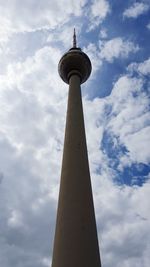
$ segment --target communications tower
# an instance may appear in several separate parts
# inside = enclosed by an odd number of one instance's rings
[[[68,104],[66,124],[64,148],[62,166],[60,188],[57,215],[54,243],[52,262],[52,267],[101,267],[97,233],[94,209],[88,158],[84,122],[82,102],[80,85],[86,81],[89,77],[92,69],[90,59],[76,44],[76,35],[74,29],[73,42],[73,47],[68,52],[64,54],[60,60],[58,68],[60,76],[65,83],[69,84],[69,89]]]

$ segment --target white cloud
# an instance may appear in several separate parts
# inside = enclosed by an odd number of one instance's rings
[[[39,0],[38,2],[34,1],[22,1],[16,0],[18,1],[8,1],[1,3],[0,8],[0,41],[7,41],[10,36],[14,33],[23,32],[30,32],[42,29],[53,29],[60,26],[69,20],[69,18],[72,14],[75,16],[81,16],[83,7],[87,0],[71,1],[67,0],[57,1],[50,1],[46,0],[46,1]]]
[[[3,176],[0,187],[1,193],[0,209],[3,210],[1,224],[0,256],[2,265],[6,267],[12,267],[17,266],[18,262],[23,262],[23,267],[32,266],[47,266],[50,261],[54,231],[56,202],[58,198],[58,187],[60,174],[63,140],[66,99],[67,90],[56,73],[58,60],[60,56],[60,51],[51,47],[44,47],[23,62],[9,65],[6,75],[1,76],[1,96],[0,100],[1,108],[0,158]],[[148,231],[149,208],[146,200],[149,195],[149,185],[145,184],[140,188],[118,187],[112,181],[117,172],[109,167],[109,158],[100,148],[103,135],[105,129],[120,137],[120,141],[128,147],[130,154],[130,160],[144,160],[144,155],[137,156],[141,147],[145,135],[144,128],[147,118],[146,109],[148,101],[146,97],[141,91],[143,84],[143,79],[122,76],[115,84],[111,95],[104,99],[84,100],[85,119],[89,154],[91,172],[100,242],[103,267],[109,267],[113,264],[118,267],[121,261],[123,267],[132,267],[135,263],[140,267],[141,261],[148,267],[149,256],[148,251],[149,238]],[[107,117],[105,112],[108,105],[113,107],[111,116]],[[134,99],[134,93],[138,93],[138,98]],[[96,49],[92,46],[91,50],[95,53]],[[144,197],[143,209],[141,202]],[[138,136],[139,131],[144,133]]]
[[[104,39],[107,38],[107,30],[102,28],[100,31],[100,39]]]
[[[4,178],[0,188],[1,199],[0,204],[1,215],[0,228],[0,233],[1,237],[0,242],[0,263],[6,267],[19,265],[21,261],[23,266],[45,266],[39,263],[44,256],[48,257],[51,249],[50,242],[46,238],[47,234],[51,239],[52,237],[54,221],[54,214],[55,204],[49,193],[50,191],[45,183],[45,178],[44,167],[40,175],[40,171],[42,166],[42,160],[36,160],[33,149],[25,147],[22,151],[18,151],[4,136],[2,139],[2,132],[0,135],[0,142],[1,152],[0,154],[1,168],[3,172]],[[35,212],[32,208],[33,203],[37,203],[38,198],[44,198],[47,197],[47,201]],[[47,214],[50,214],[48,222],[47,219]],[[42,248],[40,248],[40,244],[42,241]],[[48,176],[51,176],[51,172],[49,172]],[[41,214],[43,218],[41,219]]]
[[[57,41],[61,42],[61,44],[63,44],[65,49],[67,50],[71,48],[73,44],[73,32],[74,26],[76,30],[77,47],[78,45],[80,48],[80,42],[79,42],[81,38],[80,34],[81,30],[81,25],[79,21],[78,21],[75,23],[75,27],[74,24],[73,23],[64,25],[63,28],[58,29],[55,31],[50,33],[47,39],[47,43],[49,44],[52,43],[53,45],[54,40]]]
[[[100,68],[102,64],[102,59],[101,61],[98,49],[95,44],[91,43],[87,46],[87,47],[83,49],[85,53],[87,53],[90,58],[92,65],[92,74],[91,74],[92,76],[95,75],[96,72],[99,68],[100,70]]]
[[[148,164],[150,157],[148,149],[149,145],[149,129],[147,128],[149,121],[149,113],[148,109],[149,103],[148,99],[147,94],[143,92],[144,81],[140,78],[135,78],[126,76],[122,76],[115,84],[109,100],[113,102],[112,117],[108,124],[108,128],[114,135],[118,137],[120,142],[127,148],[128,152],[128,156],[131,160],[123,160],[125,164],[129,165],[131,161],[132,162],[142,162]]]
[[[11,213],[11,215],[9,219],[8,220],[8,225],[11,227],[15,227],[13,228],[17,227],[22,226],[22,216],[20,211],[18,212],[17,210],[13,210]]]
[[[104,112],[105,108],[105,104],[106,104],[104,99],[95,99],[92,101],[85,99],[83,103],[84,104],[85,116],[85,121],[88,149],[90,161],[90,166],[92,173],[96,173],[99,168],[101,168],[101,162],[103,162],[103,168],[107,168],[106,163],[107,165],[107,155],[106,157],[102,151],[101,151],[99,147],[103,137],[104,127],[105,117]]]
[[[149,5],[145,3],[135,2],[135,3],[124,11],[123,16],[125,17],[132,18],[136,18],[141,15],[145,13],[149,10]]]
[[[120,77],[115,83],[113,87],[111,96],[109,97],[113,98],[113,107],[115,112],[119,113],[125,105],[127,105],[131,98],[134,99],[133,94],[137,92],[137,94],[139,94],[143,84],[143,81],[144,80],[133,77],[128,77],[127,75],[123,75],[125,76]],[[119,101],[115,101],[116,96]],[[125,104],[124,105],[124,106],[121,105]]]
[[[65,104],[66,90],[58,76],[57,71],[57,66],[58,58],[60,58],[60,52],[56,49],[46,47],[36,52],[34,56],[26,59],[24,63],[14,63],[8,67],[8,70],[6,74],[1,76],[1,96],[0,100],[1,104],[1,113],[0,117],[1,129],[2,134],[7,138],[12,145],[16,147],[18,153],[25,153],[26,149],[30,150],[31,155],[33,154],[36,161],[41,163],[34,170],[35,174],[41,177],[47,181],[48,177],[48,173],[42,177],[45,169],[50,170],[50,166],[55,169],[54,180],[57,176],[58,161],[55,161],[54,158],[60,158],[63,143],[62,128],[64,128],[64,116],[59,116],[60,110],[65,113],[66,106]],[[54,187],[50,189],[55,198],[55,196],[57,191]],[[53,150],[53,158],[51,159],[50,153],[52,153]],[[54,135],[56,137],[51,139],[49,137]],[[48,159],[52,160],[50,165]]]
[[[114,59],[120,57],[127,57],[131,52],[134,53],[138,51],[139,49],[138,45],[136,45],[130,41],[126,41],[124,40],[120,37],[117,37],[115,38],[105,42],[101,42],[100,45],[100,54],[101,58],[106,60],[110,62],[113,62]]]
[[[124,138],[124,142],[127,148],[129,149],[130,153],[130,157],[133,161],[138,162],[143,162],[147,164],[149,164],[150,160],[150,154],[148,144],[149,146],[150,140],[150,127],[145,127],[139,131],[132,134],[127,135],[125,139]]]
[[[95,75],[97,70],[99,70],[103,63],[103,60],[105,60],[111,63],[113,62],[115,58],[120,58],[118,57],[126,58],[132,51],[132,53],[136,53],[139,49],[138,45],[135,45],[133,42],[124,40],[120,37],[119,37],[106,41],[100,41],[100,43],[99,47],[92,43],[89,44],[84,50],[89,56],[92,63],[93,70],[92,71],[92,76]]]
[[[108,267],[112,265],[119,267],[121,262],[123,267],[131,267],[135,265],[139,267],[144,264],[144,267],[149,267],[149,237],[148,233],[149,223],[149,203],[147,200],[150,193],[150,186],[149,182],[140,187],[130,187],[126,186],[120,187],[114,185],[112,181],[116,175],[115,170],[109,168],[109,159],[101,150],[95,149],[102,140],[104,129],[114,136],[119,137],[119,142],[129,150],[123,163],[123,158],[120,159],[120,167],[129,166],[134,162],[138,163],[142,162],[147,164],[150,160],[149,147],[149,141],[150,132],[148,127],[149,115],[148,107],[149,103],[146,93],[143,92],[144,80],[140,77],[135,78],[127,75],[124,75],[117,80],[113,87],[111,95],[104,99],[96,99],[90,103],[85,103],[85,113],[88,145],[93,187],[97,221],[99,233],[101,256],[103,266]],[[108,117],[105,112],[107,106],[111,106],[111,112]],[[96,167],[100,167],[100,174],[96,174]],[[140,201],[144,198],[144,202]],[[139,64],[144,64],[144,62]]]
[[[147,26],[148,30],[150,30],[150,23],[148,23]]]
[[[100,242],[102,265],[108,267],[112,265],[119,267],[121,262],[122,267],[132,267],[134,263],[138,267],[144,262],[144,267],[148,267],[149,255],[148,251],[149,249],[149,237],[148,233],[149,225],[149,204],[146,200],[150,192],[150,184],[148,183],[140,187],[130,187],[126,186],[122,187],[115,187],[110,180],[103,178],[103,173],[98,179],[99,183],[96,185],[99,189],[95,195],[96,211],[98,222],[98,228],[101,229],[99,236]],[[142,198],[144,202],[141,201]]]
[[[96,27],[105,19],[107,15],[110,11],[110,6],[108,1],[106,0],[94,0],[91,6],[90,15],[91,19],[90,30],[94,29]]]
[[[128,66],[128,70],[132,72],[135,71],[139,73],[139,74],[148,75],[150,74],[150,58],[148,58],[148,59],[141,63],[133,63]]]

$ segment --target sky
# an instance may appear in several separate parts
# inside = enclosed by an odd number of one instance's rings
[[[63,148],[68,91],[68,85],[61,80],[58,74],[58,63],[61,57],[72,45],[73,28],[76,27],[78,44],[90,57],[92,64],[92,74],[86,83],[82,85],[82,93],[89,160],[93,192],[102,267],[149,267],[150,257],[150,177],[149,173],[150,151],[150,116],[149,112],[150,64],[150,4],[148,0],[137,1],[129,0],[50,0],[0,0],[0,266],[7,267],[43,267],[50,266],[51,262],[58,196]]]

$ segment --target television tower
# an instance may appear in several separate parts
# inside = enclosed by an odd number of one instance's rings
[[[92,192],[89,168],[85,132],[83,112],[80,84],[84,83],[89,77],[92,69],[90,60],[86,54],[81,49],[77,47],[75,30],[74,29],[73,42],[73,47],[68,52],[64,54],[60,60],[58,68],[60,76],[65,83],[69,84],[69,91],[67,115],[66,123],[65,138],[62,164],[61,179],[59,197],[54,244],[52,262],[52,267],[101,267],[97,233],[94,209]]]

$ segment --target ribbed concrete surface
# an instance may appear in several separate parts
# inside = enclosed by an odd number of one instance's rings
[[[82,104],[80,84],[80,79],[76,74],[70,77],[69,86],[69,92],[67,116],[64,150],[62,168],[60,189],[57,216],[56,230],[55,234],[53,254],[52,267],[101,267],[99,252],[94,210],[92,193],[89,169],[87,152]]]

